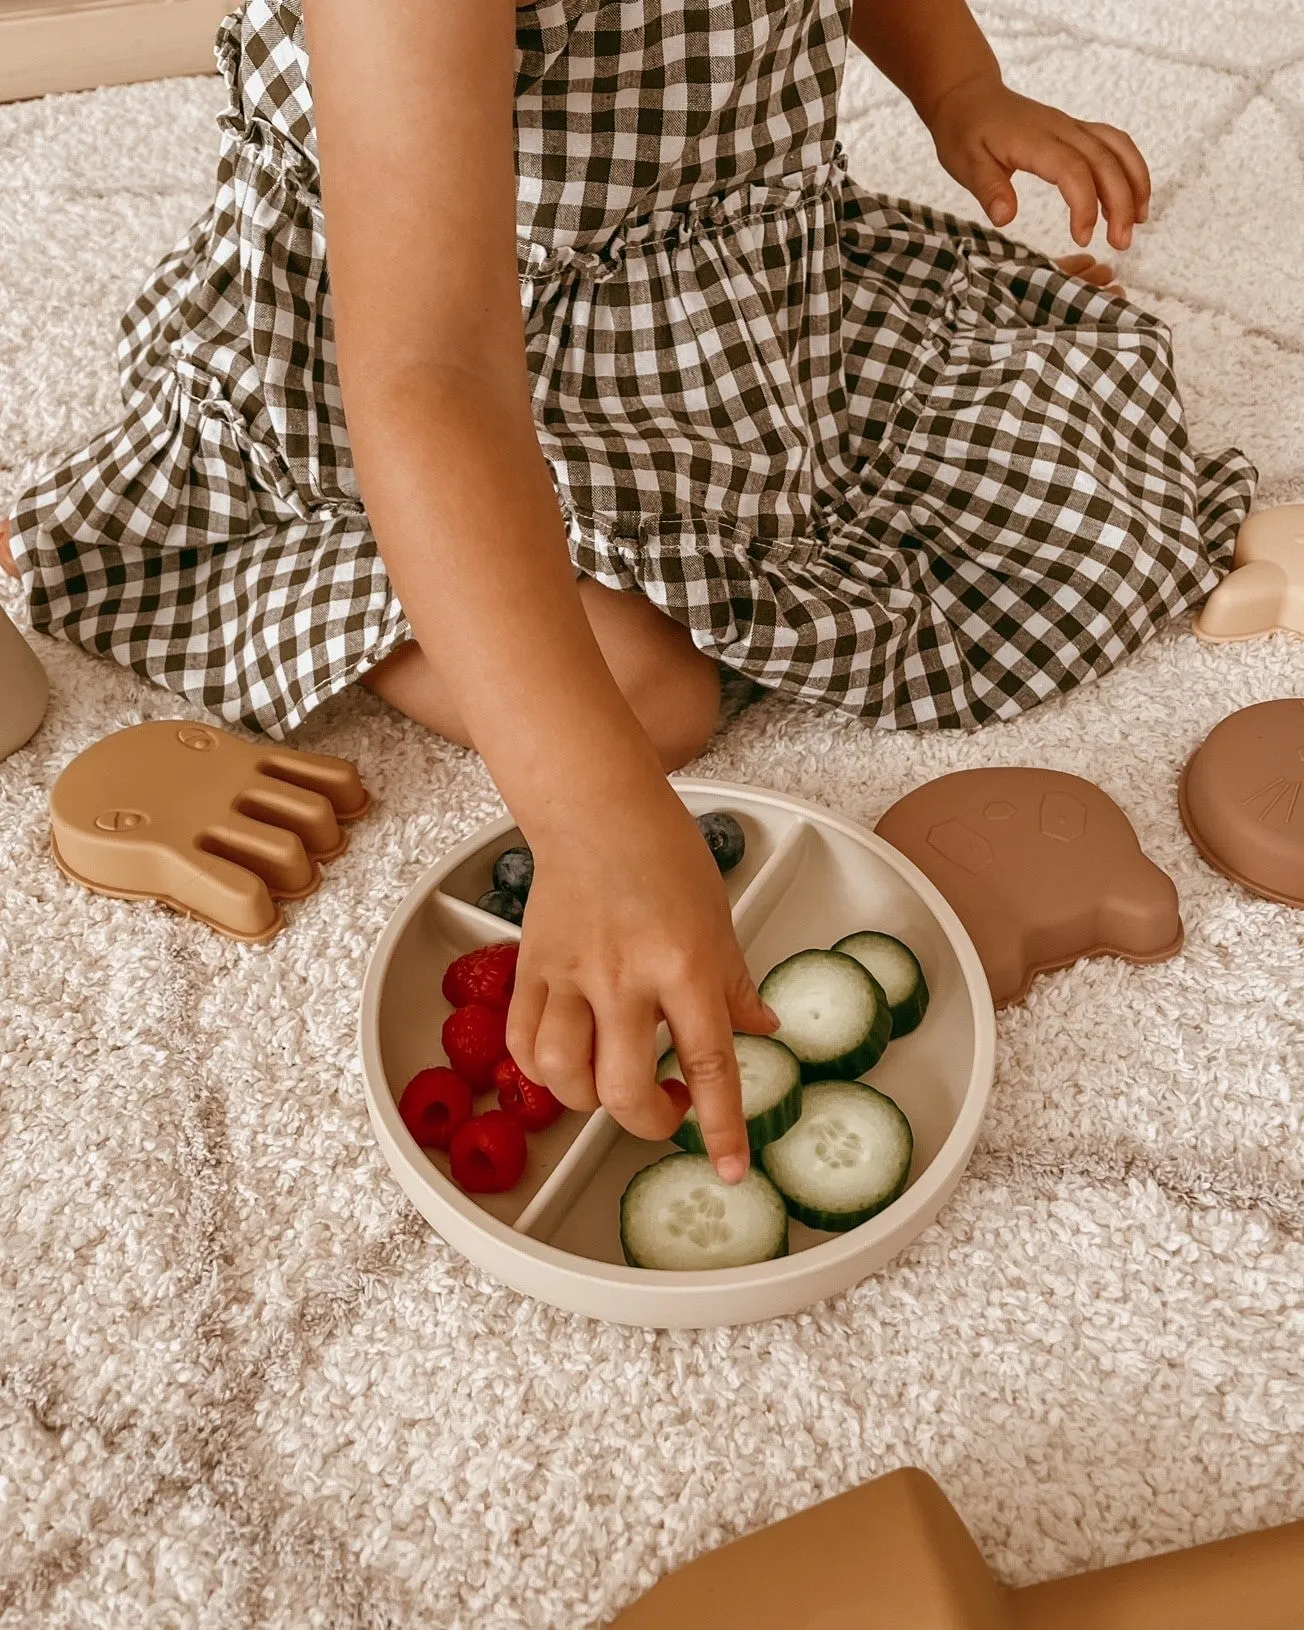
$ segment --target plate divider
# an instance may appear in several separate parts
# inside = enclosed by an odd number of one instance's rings
[[[605,1110],[599,1106],[591,1115],[562,1157],[512,1225],[513,1230],[536,1239],[546,1239],[564,1217],[618,1137],[621,1128]]]
[[[431,898],[438,901],[438,909],[446,909],[450,915],[461,920],[465,925],[481,932],[488,928],[503,938],[518,944],[521,938],[521,928],[478,907],[458,896],[448,893],[441,888],[436,888],[432,893]]]
[[[745,953],[751,941],[767,919],[792,880],[813,839],[814,829],[809,821],[799,818],[786,832],[736,902],[732,911],[733,924],[741,947]]]

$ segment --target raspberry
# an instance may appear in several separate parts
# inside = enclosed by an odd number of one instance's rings
[[[442,994],[456,1009],[475,1003],[505,1010],[509,1007],[514,984],[519,947],[510,943],[500,943],[477,949],[457,959],[449,965],[443,977]]]
[[[494,1071],[494,1083],[497,1088],[499,1104],[504,1111],[514,1116],[526,1131],[540,1131],[552,1124],[565,1112],[565,1106],[557,1100],[547,1087],[526,1077],[512,1058],[508,1056],[499,1062]]]
[[[523,1174],[527,1161],[526,1135],[518,1122],[500,1110],[491,1110],[464,1123],[453,1137],[450,1152],[450,1165],[454,1181],[467,1193],[501,1192],[514,1187]]]
[[[420,1146],[448,1149],[456,1130],[472,1116],[472,1094],[470,1086],[452,1070],[440,1067],[419,1071],[407,1085],[399,1102],[399,1113],[408,1130]]]
[[[451,1068],[477,1092],[492,1088],[494,1067],[507,1054],[506,1035],[506,1014],[502,1009],[488,1007],[482,1003],[474,1003],[459,1008],[449,1015],[442,1028],[441,1040]]]

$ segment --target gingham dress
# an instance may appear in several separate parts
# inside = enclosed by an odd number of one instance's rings
[[[1254,473],[1240,454],[1191,455],[1163,325],[991,230],[867,193],[849,179],[834,127],[851,0],[542,0],[517,15],[518,255],[536,422],[580,572],[645,595],[690,629],[697,645],[764,685],[892,727],[964,726],[1013,715],[1102,673],[1209,592],[1249,502]],[[17,505],[15,543],[36,625],[114,658],[226,719],[280,737],[411,636],[369,529],[351,461],[336,370],[307,58],[296,0],[251,0],[222,26],[217,53],[229,90],[215,205],[164,261],[125,318],[120,354],[127,416],[26,493]]]

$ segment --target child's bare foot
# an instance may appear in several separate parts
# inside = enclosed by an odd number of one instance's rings
[[[0,521],[0,568],[8,575],[16,578],[21,575],[13,559],[9,545],[10,525],[9,521]]]
[[[1114,268],[1110,263],[1097,261],[1096,257],[1089,253],[1077,253],[1057,259],[1054,263],[1066,274],[1084,279],[1112,294],[1121,295],[1125,293],[1124,287],[1114,280],[1115,274]]]

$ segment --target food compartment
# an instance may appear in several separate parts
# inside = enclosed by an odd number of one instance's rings
[[[897,1103],[909,1120],[915,1145],[909,1182],[913,1185],[941,1148],[959,1116],[974,1069],[977,1042],[973,1006],[959,958],[941,923],[912,885],[867,844],[831,827],[810,827],[790,882],[766,917],[754,920],[742,942],[749,968],[758,984],[777,963],[801,950],[832,947],[839,938],[863,930],[878,930],[899,939],[914,952],[922,967],[929,994],[929,1008],[918,1030],[892,1041],[880,1061],[863,1077]]]
[[[417,910],[397,941],[379,1003],[378,1039],[386,1086],[396,1106],[406,1085],[419,1070],[448,1064],[440,1040],[442,1025],[452,1009],[440,990],[445,970],[454,959],[477,947],[500,942],[515,942],[520,934],[512,926],[436,890]],[[514,1224],[558,1165],[590,1117],[569,1110],[544,1131],[527,1133],[528,1161],[521,1182],[504,1193],[467,1196],[502,1223]],[[452,1183],[447,1153],[434,1149],[421,1150],[404,1130],[415,1156]],[[476,1114],[499,1107],[495,1092],[477,1093],[473,1104]]]
[[[483,843],[452,869],[441,883],[441,891],[452,899],[465,902],[473,907],[475,902],[494,887],[493,868],[499,857],[507,850],[526,846],[526,841],[519,828],[506,821],[490,829],[490,834]]]
[[[576,1170],[567,1193],[555,1197],[547,1211],[530,1230],[531,1235],[571,1254],[613,1264],[624,1264],[620,1233],[620,1201],[625,1188],[637,1172],[665,1156],[682,1152],[673,1142],[650,1143],[634,1137],[605,1115],[600,1125],[593,1128],[596,1137],[588,1168]],[[809,1229],[794,1219],[789,1219],[789,1253],[796,1253],[836,1236]]]
[[[742,860],[723,877],[731,905],[735,907],[793,827],[800,825],[800,818],[744,789],[723,783],[708,793],[676,787],[686,806],[695,818],[716,811],[728,813],[737,820],[744,832],[745,850]]]

